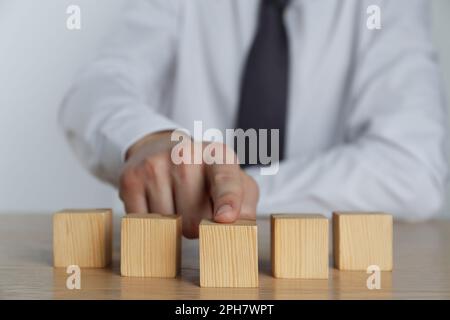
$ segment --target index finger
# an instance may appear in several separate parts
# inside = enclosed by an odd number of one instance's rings
[[[208,166],[206,171],[209,185],[209,191],[213,203],[214,217],[214,221],[222,223],[230,223],[235,221],[239,218],[243,199],[243,190],[239,165],[235,164],[214,164]]]

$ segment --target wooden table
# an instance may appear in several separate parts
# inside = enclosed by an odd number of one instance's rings
[[[175,279],[129,278],[121,277],[119,271],[120,235],[118,225],[120,217],[115,215],[114,261],[110,269],[82,269],[81,280],[81,290],[67,290],[66,285],[67,274],[64,269],[53,269],[52,264],[52,224],[51,215],[0,215],[0,299],[419,299],[450,299],[450,221],[436,221],[420,224],[411,224],[397,223],[394,229],[394,272],[382,273],[382,290],[367,290],[366,281],[368,275],[364,272],[343,272],[330,268],[330,276],[328,280],[287,280],[275,279],[270,276],[269,233],[269,219],[260,219],[259,226],[260,287],[255,289],[220,289],[199,287],[198,252],[198,241],[183,239],[183,268],[180,276]]]

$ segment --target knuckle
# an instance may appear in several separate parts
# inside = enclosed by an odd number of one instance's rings
[[[240,202],[241,198],[242,200],[244,196],[244,190],[241,185],[237,184],[230,187],[227,187],[223,188],[219,185],[214,186],[212,190],[212,194],[215,199],[218,203],[230,203]]]
[[[236,188],[235,190],[224,192],[226,193],[220,194],[220,196],[219,201],[226,202],[233,202],[237,200],[242,199],[243,195],[243,191],[242,188]]]
[[[143,168],[145,172],[146,176],[151,178],[155,176],[156,172],[155,164],[152,158],[146,158],[143,162]]]
[[[157,179],[157,177],[161,175],[165,170],[166,166],[165,159],[161,158],[163,157],[154,157],[145,159],[143,165],[146,177],[151,180]]]
[[[122,194],[129,191],[135,190],[140,187],[140,181],[132,169],[128,169],[124,171],[124,172],[121,176],[119,184],[120,185],[121,193]]]
[[[183,164],[176,165],[175,170],[173,170],[174,177],[177,181],[181,182],[185,182],[190,180],[191,174],[190,166],[186,164],[182,163]]]
[[[222,173],[218,173],[214,174],[213,179],[213,184],[216,186],[221,186],[221,185],[233,183],[236,179],[236,177],[234,174],[227,172],[220,172]]]

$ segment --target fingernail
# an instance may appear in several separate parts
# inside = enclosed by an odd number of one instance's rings
[[[216,215],[217,216],[219,216],[233,211],[233,208],[229,205],[227,204],[222,206],[217,210]]]

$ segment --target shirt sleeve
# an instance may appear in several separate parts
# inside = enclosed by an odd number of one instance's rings
[[[281,163],[278,174],[271,176],[262,176],[256,167],[248,171],[259,183],[261,194],[259,208],[260,212],[305,212],[316,211],[329,213],[333,210],[386,211],[401,219],[414,220],[426,219],[440,212],[445,202],[448,171],[446,108],[441,77],[435,53],[431,41],[428,1],[418,0],[370,1],[380,3],[382,15],[382,29],[377,31],[364,30],[359,37],[349,103],[344,110],[346,142],[320,154],[288,160]],[[361,21],[360,28],[365,29],[365,22]]]
[[[126,4],[123,15],[116,32],[112,33],[96,59],[80,72],[64,100],[60,110],[59,119],[68,140],[81,162],[93,173],[101,179],[116,185],[118,180],[126,151],[136,141],[150,133],[178,128],[178,125],[162,115],[159,99],[164,93],[173,71],[179,16],[178,0],[133,0]]]

